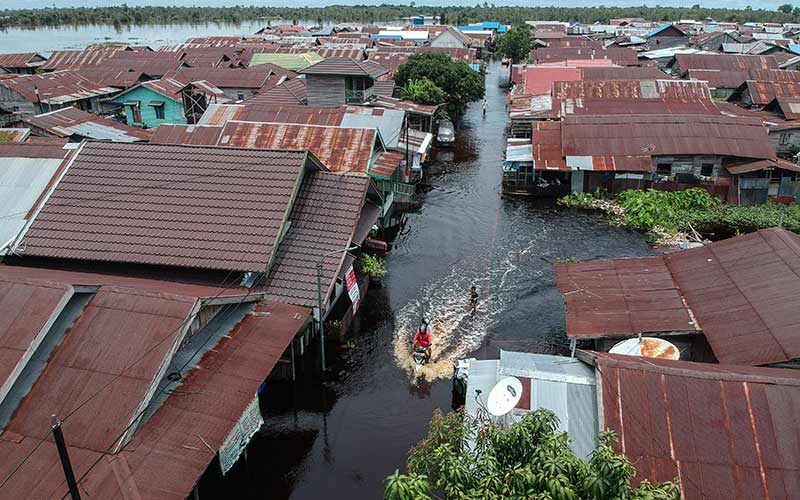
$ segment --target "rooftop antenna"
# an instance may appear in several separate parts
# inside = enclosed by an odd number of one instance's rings
[[[488,412],[495,417],[503,417],[513,410],[521,398],[523,389],[522,384],[516,377],[506,377],[502,379],[492,388],[488,397],[487,406]]]

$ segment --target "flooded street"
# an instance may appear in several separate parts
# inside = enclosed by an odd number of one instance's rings
[[[410,215],[407,227],[386,259],[388,272],[382,288],[372,288],[349,338],[352,347],[339,349],[325,387],[309,382],[292,387],[268,387],[264,394],[266,431],[258,434],[248,461],[246,488],[241,497],[280,499],[350,498],[381,499],[384,477],[403,466],[408,450],[424,436],[430,416],[436,408],[449,409],[451,401],[450,367],[454,356],[496,357],[500,349],[552,353],[565,353],[564,306],[555,289],[552,263],[564,258],[591,259],[646,255],[651,252],[642,236],[624,229],[611,227],[599,216],[556,208],[550,203],[502,197],[500,187],[506,118],[504,90],[498,85],[509,69],[492,64],[487,75],[488,113],[482,117],[480,102],[471,107],[459,128],[456,148],[437,152],[429,163],[422,210]],[[414,329],[423,313],[436,322],[434,348],[435,382],[414,384],[401,365]],[[476,316],[467,315],[469,286],[475,283],[481,298]]]

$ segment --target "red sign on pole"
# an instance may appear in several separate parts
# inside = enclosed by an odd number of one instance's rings
[[[351,265],[346,275],[346,287],[350,298],[354,306],[353,313],[357,311],[359,305],[360,293],[356,276],[354,270],[354,269]]]

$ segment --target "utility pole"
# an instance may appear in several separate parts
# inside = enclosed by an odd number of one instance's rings
[[[322,303],[322,276],[324,260],[328,257],[344,252],[348,252],[358,249],[357,244],[351,247],[334,250],[326,253],[322,255],[316,269],[317,273],[317,298],[318,312],[319,316],[318,321],[320,339],[321,361],[321,367],[323,374],[326,370],[325,353],[324,328],[324,321]]]
[[[59,456],[64,472],[65,477],[72,500],[80,500],[80,495],[71,464],[61,426],[61,422],[56,415],[52,415],[51,420],[52,430],[55,442],[58,450]]]

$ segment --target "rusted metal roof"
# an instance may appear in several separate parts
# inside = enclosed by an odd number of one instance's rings
[[[800,375],[796,370],[761,368],[661,360],[590,352],[598,373],[598,391],[601,403],[601,426],[615,431],[620,439],[616,448],[630,460],[637,472],[634,485],[645,479],[655,483],[678,478],[683,498],[687,500],[725,500],[738,497],[752,499],[791,498],[797,490],[797,472],[800,461],[800,441],[797,436],[797,406],[800,402]]]
[[[266,123],[231,121],[225,125],[218,145],[245,148],[310,150],[319,161],[333,172],[349,172],[366,174],[368,170],[379,132],[375,129],[351,128],[279,123]]]
[[[767,109],[775,108],[782,114],[785,119],[790,120],[796,120],[800,119],[800,97],[776,97],[776,99],[771,103],[767,105]]]
[[[369,171],[371,175],[387,178],[391,178],[405,158],[405,154],[398,152],[384,152],[379,155],[374,162]]]
[[[777,60],[771,56],[741,55],[717,54],[677,54],[675,58],[681,73],[685,73],[691,69],[712,69],[724,71],[737,70],[764,69],[780,69]]]
[[[88,79],[104,86],[125,89],[129,88],[141,82],[149,79],[148,75],[140,71],[131,71],[123,69],[109,68],[105,68],[100,65],[95,67],[82,67],[74,70],[75,72]]]
[[[588,338],[630,336],[640,333],[661,333],[702,331],[720,363],[758,365],[784,362],[800,358],[800,345],[795,334],[800,322],[800,284],[796,272],[800,267],[800,236],[778,227],[709,244],[704,247],[653,257],[556,265],[557,284],[567,306],[567,336]]]
[[[151,135],[149,131],[134,127],[82,111],[73,107],[68,107],[25,119],[25,122],[41,134],[67,138],[75,136],[83,138],[121,142],[132,142],[148,140]]]
[[[24,237],[24,254],[34,256],[228,270],[264,272],[278,240],[284,213],[288,208],[301,171],[307,164],[306,152],[94,142],[85,144]]]
[[[708,87],[705,82],[678,80],[579,80],[575,81],[554,81],[552,95],[554,99],[596,99],[600,100],[623,99],[657,99],[696,100],[710,101],[711,97]]]
[[[3,331],[14,335],[12,350],[27,349],[32,333],[59,312],[61,299],[68,297],[73,286],[82,285],[94,290],[75,322],[49,359],[47,365],[19,406],[0,440],[0,449],[5,458],[0,464],[0,474],[6,478],[49,429],[50,414],[66,417],[63,426],[69,442],[72,464],[77,477],[82,477],[128,425],[142,402],[148,402],[147,390],[161,367],[171,362],[169,351],[184,326],[188,327],[197,306],[221,296],[256,302],[261,295],[246,295],[243,289],[230,290],[158,281],[23,267],[0,266],[0,289],[16,292],[3,294],[6,306],[18,313]],[[184,371],[177,395],[169,395],[133,437],[124,450],[97,464],[81,483],[83,493],[93,498],[120,498],[132,493],[138,498],[185,499],[256,393],[260,383],[269,373],[311,311],[305,308],[262,302],[195,364]],[[3,486],[2,495],[17,498],[55,498],[67,491],[54,446],[44,443]],[[1,337],[3,347],[12,337]]]
[[[647,115],[585,116],[572,115],[564,118],[562,129],[563,150],[566,156],[648,156],[705,154],[749,158],[771,159],[776,156],[765,127],[756,119],[722,116],[684,115],[651,116]]]
[[[34,52],[29,53],[20,53],[0,54],[0,67],[7,68],[27,68],[40,66],[43,62],[37,62],[36,59],[44,59],[42,56]]]
[[[125,50],[124,45],[105,48],[93,48],[80,51],[55,51],[41,68],[45,71],[63,69],[73,69],[85,67],[102,67],[109,70],[111,69],[133,71],[140,71],[151,76],[161,76],[178,68],[182,64],[180,57],[184,54],[175,52],[158,52]]]
[[[708,100],[651,99],[561,99],[553,101],[553,108],[560,117],[571,115],[617,115],[621,109],[629,113],[640,115],[664,115],[668,114],[689,115],[695,114],[714,115],[721,115],[720,110],[715,102]]]
[[[147,81],[140,84],[142,86],[172,100],[180,102],[181,100],[181,91],[187,84],[173,78],[165,77],[158,80]]]
[[[634,66],[618,67],[613,66],[609,67],[587,67],[582,69],[582,78],[585,80],[656,80],[668,78],[666,74],[656,67],[640,67]]]
[[[69,71],[58,71],[56,72],[33,75],[24,75],[14,78],[0,80],[0,85],[20,94],[30,102],[41,102],[46,104],[59,105],[99,96],[114,94],[118,89],[97,83],[75,72]],[[37,88],[39,93],[38,98],[36,94]]]
[[[610,48],[602,50],[598,50],[586,47],[568,47],[564,48],[539,48],[534,50],[533,53],[537,63],[550,62],[557,62],[569,60],[582,59],[594,60],[595,59],[607,59],[621,66],[635,66],[639,65],[637,53],[633,50],[626,48]]]
[[[576,47],[593,48],[599,50],[604,49],[604,42],[601,40],[594,40],[587,38],[571,36],[570,37],[548,40],[546,45],[551,48],[572,48]]]
[[[780,97],[795,98],[800,97],[800,82],[763,82],[748,80],[745,85],[753,104],[759,106],[766,106],[774,99]],[[734,99],[736,94],[730,98]]]
[[[557,285],[566,305],[567,317],[567,336],[575,338],[629,337],[642,333],[685,332],[694,333],[700,329],[693,322],[689,309],[683,301],[679,287],[675,284],[663,256],[643,258],[585,262],[555,265]]]
[[[376,78],[386,73],[386,69],[374,61],[362,61],[347,57],[329,57],[319,62],[299,71],[299,73],[309,75],[332,75],[355,76],[364,76]]]
[[[757,81],[780,82],[800,82],[800,71],[771,69],[751,69],[749,72],[749,77],[748,79]]]
[[[272,73],[272,65],[258,65],[247,69],[239,68],[214,68],[202,67],[182,68],[168,76],[174,79],[185,84],[197,81],[204,80],[209,82],[219,88],[261,89],[267,79]]]
[[[734,89],[740,87],[750,76],[748,71],[744,70],[726,70],[690,69],[688,72],[688,77],[693,80],[707,81],[710,88],[721,89]]]
[[[391,97],[393,96],[396,84],[394,80],[388,79],[386,80],[378,80],[374,82],[373,87],[374,96],[380,97],[383,96]]]
[[[548,68],[536,66],[532,66],[527,68],[521,73],[522,81],[514,83],[521,84],[522,93],[526,95],[543,95],[551,93],[553,83],[559,81],[577,81],[582,79],[582,70],[578,68]]]
[[[82,50],[73,50],[55,51],[50,54],[46,63],[40,67],[42,70],[47,71],[60,70],[74,68],[79,66],[94,65],[106,59],[112,52],[124,50],[124,47],[118,46],[109,46],[107,50],[92,49]]]
[[[241,121],[280,123],[288,123],[305,125],[340,126],[343,117],[347,110],[345,106],[332,107],[291,105],[281,106],[247,103],[237,115],[235,119]]]
[[[265,291],[268,299],[312,307],[316,307],[317,295],[316,266],[323,262],[323,282],[327,288],[332,286],[340,269],[345,252],[335,253],[349,247],[359,220],[370,180],[366,177],[318,172],[311,174],[301,189],[289,219],[298,223],[292,224],[280,245],[273,266],[265,283]],[[322,292],[327,296],[326,289]]]

